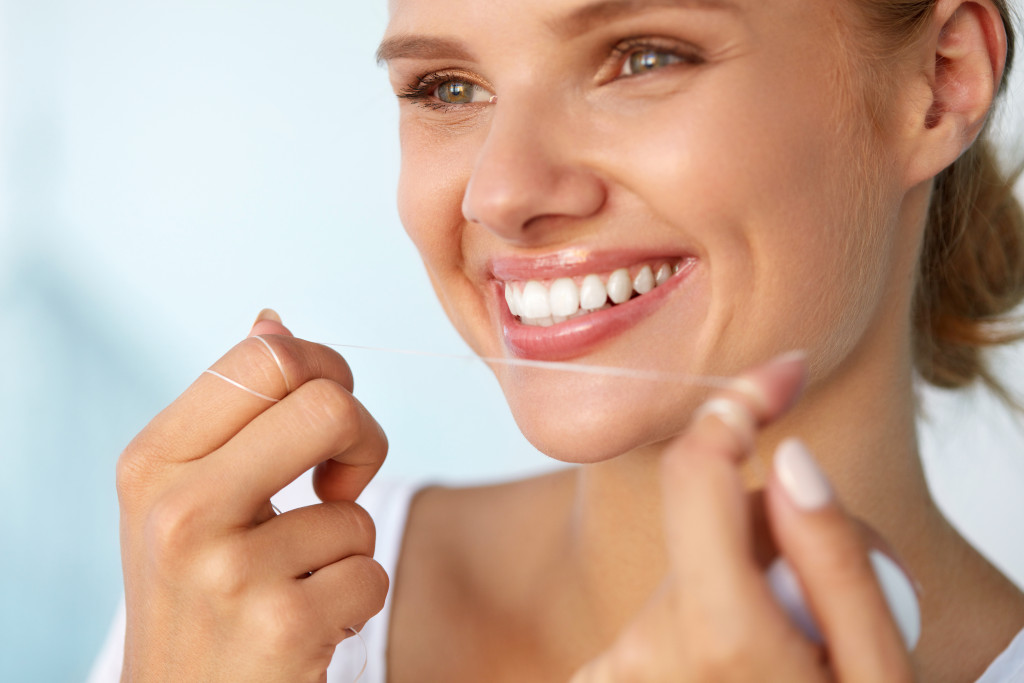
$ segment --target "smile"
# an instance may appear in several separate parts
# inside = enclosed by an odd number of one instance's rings
[[[622,253],[567,252],[540,258],[508,260],[494,263],[492,285],[506,348],[515,356],[540,360],[566,360],[582,356],[627,332],[655,313],[669,298],[688,297],[693,288],[685,285],[696,271],[700,259],[689,255],[629,255]]]
[[[639,263],[628,268],[624,267],[605,273],[592,273],[579,276],[544,280],[507,281],[503,283],[505,300],[510,313],[524,326],[548,327],[619,305],[645,295],[666,283],[683,268],[684,260],[662,260],[645,263]]]

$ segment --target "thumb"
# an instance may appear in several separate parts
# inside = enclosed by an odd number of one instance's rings
[[[248,335],[249,337],[263,335],[280,335],[293,336],[290,330],[282,324],[282,321],[277,312],[269,308],[265,308],[259,313],[253,326]]]

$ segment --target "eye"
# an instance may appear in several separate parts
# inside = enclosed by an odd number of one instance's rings
[[[491,93],[470,82],[457,80],[450,80],[442,83],[436,88],[436,96],[438,100],[447,104],[465,104],[487,102],[491,97]]]
[[[399,98],[411,101],[420,106],[439,111],[453,110],[465,105],[488,103],[492,97],[492,93],[461,74],[449,72],[435,72],[421,76],[397,94]]]
[[[647,48],[631,52],[624,61],[620,76],[633,76],[651,72],[662,68],[687,61],[683,57],[668,51],[657,49]]]

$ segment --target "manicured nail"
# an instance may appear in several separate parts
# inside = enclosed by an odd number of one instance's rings
[[[696,422],[709,415],[714,415],[732,431],[741,441],[745,450],[749,452],[753,448],[756,432],[756,420],[748,408],[737,400],[725,397],[711,399],[703,404],[694,412],[692,420]]]
[[[833,490],[827,479],[804,444],[799,439],[791,438],[782,442],[776,450],[774,458],[774,467],[776,475],[789,497],[798,508],[805,510],[815,510],[828,504],[833,499]]]
[[[280,324],[282,321],[278,313],[274,309],[266,308],[261,310],[256,319],[253,325],[262,321],[272,321]]]
[[[912,650],[918,642],[921,631],[921,621],[919,605],[912,582],[895,561],[879,550],[874,549],[869,552],[869,558],[888,606],[908,650]]]

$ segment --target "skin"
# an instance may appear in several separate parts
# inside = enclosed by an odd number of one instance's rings
[[[917,457],[908,311],[932,178],[974,140],[989,110],[1006,48],[999,17],[986,1],[941,0],[922,40],[891,68],[900,93],[879,133],[866,129],[837,17],[830,4],[795,0],[738,0],[735,12],[662,5],[566,30],[566,17],[592,0],[519,0],[513,5],[455,0],[392,0],[385,55],[397,92],[425,73],[444,68],[487,90],[483,100],[445,112],[402,100],[400,210],[442,303],[460,333],[483,356],[507,355],[489,261],[510,256],[562,260],[635,246],[697,258],[692,273],[651,315],[569,359],[578,362],[731,376],[791,348],[805,348],[808,359],[759,366],[713,396],[730,400],[749,416],[749,430],[693,411],[710,396],[707,389],[499,367],[495,371],[523,433],[552,457],[586,465],[544,477],[487,488],[424,490],[414,501],[398,567],[388,655],[390,681],[910,680],[955,681],[975,678],[1024,624],[1024,597],[961,538],[932,504]],[[373,523],[353,501],[385,458],[387,438],[357,400],[345,360],[329,349],[296,338],[269,312],[253,326],[283,362],[251,337],[227,353],[212,369],[279,402],[263,400],[206,373],[138,436],[121,457],[118,474],[128,621],[125,679],[320,680],[335,645],[380,609],[389,581],[372,557]],[[923,639],[907,656],[869,567],[864,523],[882,536],[922,590]],[[793,565],[828,641],[827,657],[792,626],[768,593],[761,568],[778,551]],[[834,493],[811,510],[801,507],[770,458],[778,442],[798,434],[816,456]],[[694,44],[701,57],[623,79],[614,43],[635,36],[660,36],[659,50]],[[274,516],[268,497],[311,466],[322,504]],[[463,53],[415,54],[399,42],[410,35],[459,39]]]

